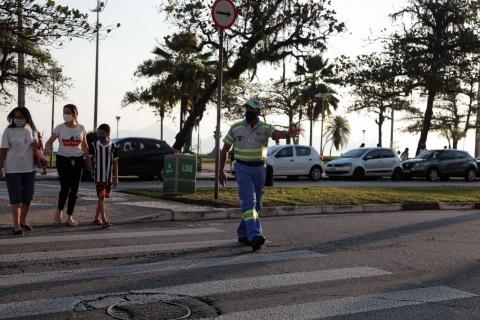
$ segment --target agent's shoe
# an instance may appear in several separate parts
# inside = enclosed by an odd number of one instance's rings
[[[57,223],[62,223],[62,212],[61,210],[57,210],[54,217],[54,221]]]
[[[258,235],[260,236],[257,236],[253,239],[250,241],[252,248],[252,249],[254,252],[260,249],[263,244],[264,244],[266,239],[265,238],[263,235]]]
[[[238,238],[238,242],[248,246],[252,245],[251,244],[247,237],[240,237],[242,238]]]

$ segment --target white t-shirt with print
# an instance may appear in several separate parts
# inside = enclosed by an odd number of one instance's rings
[[[64,123],[54,128],[53,133],[58,137],[59,143],[59,148],[57,154],[66,157],[79,157],[83,155],[81,143],[86,133],[84,126],[79,124],[73,128],[69,127]]]
[[[36,170],[36,166],[33,157],[33,149],[31,145],[33,141],[38,141],[37,134],[32,132],[32,130],[28,125],[24,127],[6,128],[2,137],[0,148],[8,149],[4,165],[4,171],[6,174],[13,173],[28,173]]]

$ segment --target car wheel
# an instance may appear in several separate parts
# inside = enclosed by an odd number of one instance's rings
[[[435,182],[439,180],[439,174],[437,169],[433,168],[429,170],[427,175],[427,179],[432,182]]]
[[[473,168],[469,168],[466,173],[465,180],[469,182],[471,182],[475,181],[476,177],[477,173],[476,175],[476,170]]]
[[[395,181],[400,181],[402,179],[403,173],[402,169],[398,168],[395,168],[391,177],[392,180]]]
[[[312,181],[319,181],[321,179],[322,175],[322,169],[318,166],[314,166],[310,171],[309,176]]]
[[[356,181],[363,180],[365,177],[365,172],[363,168],[356,168],[353,173],[353,176],[354,180],[358,180]]]

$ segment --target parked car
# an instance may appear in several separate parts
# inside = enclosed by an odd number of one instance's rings
[[[143,180],[151,180],[156,177],[161,180],[163,180],[163,173],[164,159],[165,155],[172,154],[174,153],[173,149],[164,141],[156,139],[146,138],[123,138],[119,139],[113,139],[112,142],[118,145],[119,151],[119,176],[137,176]],[[91,179],[91,172],[84,172],[84,176],[83,179]]]
[[[297,145],[276,145],[268,148],[267,155],[268,157],[266,163],[273,168],[273,176],[285,176],[288,178],[294,178],[302,176],[308,176],[312,181],[316,181],[320,180],[324,171],[324,165],[318,152],[313,147]]]
[[[477,177],[480,177],[480,158],[476,158],[477,168],[478,168],[477,173]]]
[[[326,173],[329,178],[346,177],[352,177],[356,180],[360,180],[366,177],[390,177],[394,180],[400,180],[402,177],[402,168],[400,159],[393,149],[385,148],[360,148],[351,150],[343,154],[340,158],[327,163]]]
[[[466,181],[474,181],[476,178],[478,170],[477,161],[467,152],[458,150],[446,149],[442,149],[440,150],[433,150],[425,151],[420,154],[414,159],[403,162],[403,168],[406,178],[419,177],[426,177],[429,181],[446,180],[452,177],[464,177]]]

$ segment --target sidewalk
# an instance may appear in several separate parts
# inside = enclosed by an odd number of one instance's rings
[[[174,213],[178,215],[182,213],[189,214],[203,214],[206,212],[212,213],[218,210],[218,209],[208,207],[182,204],[174,202],[153,200],[149,198],[127,195],[113,192],[112,197],[106,203],[107,214],[112,224],[122,224],[153,220],[158,221],[169,221],[174,220]],[[57,196],[36,196],[32,205],[31,211],[28,218],[28,222],[33,226],[37,225],[48,226],[58,225],[53,220],[57,202]],[[82,225],[89,225],[94,226],[93,222],[96,208],[96,197],[94,193],[90,194],[80,193],[74,215],[75,219]],[[12,224],[10,207],[6,196],[0,196],[0,229],[10,228]]]
[[[215,164],[213,163],[207,163],[202,165],[202,170],[201,172],[197,172],[197,179],[200,180],[214,180],[215,174]],[[49,168],[47,169],[47,173],[48,174],[44,175],[41,174],[41,170],[37,171],[37,180],[58,180],[58,174],[56,169],[54,168]],[[226,170],[227,178],[232,179],[234,179],[234,177],[227,168]]]

